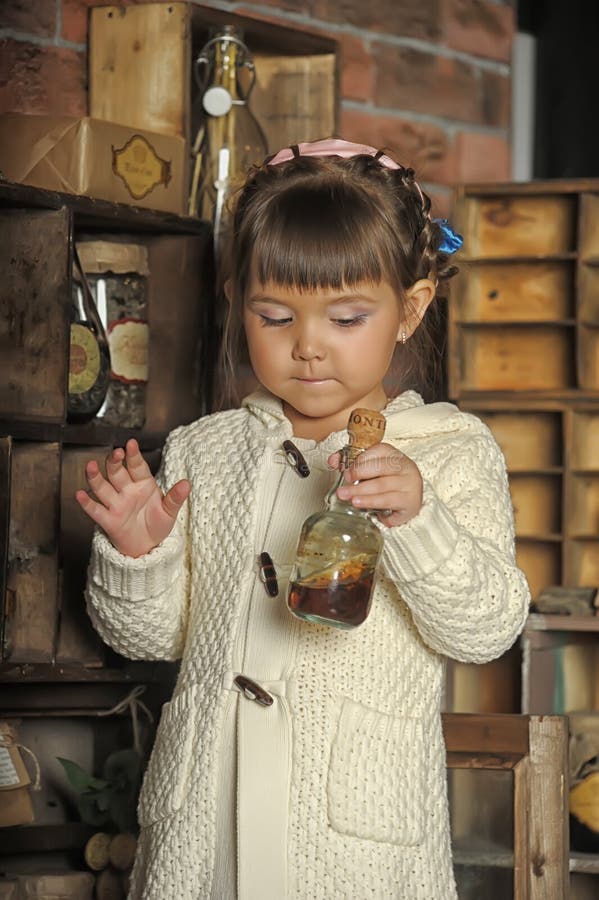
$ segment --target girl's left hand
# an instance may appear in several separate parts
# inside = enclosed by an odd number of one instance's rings
[[[422,506],[423,488],[422,476],[415,462],[400,451],[386,443],[379,443],[362,452],[354,463],[345,473],[345,484],[336,491],[340,499],[350,502],[358,508],[391,511],[390,515],[379,516],[382,522],[389,527],[404,524],[417,515]],[[341,464],[341,453],[334,453],[328,459],[329,466],[339,469]]]

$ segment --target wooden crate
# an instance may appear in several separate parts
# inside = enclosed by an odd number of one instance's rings
[[[250,100],[251,108],[263,127],[271,152],[295,142],[321,138],[335,132],[337,117],[337,43],[321,34],[281,26],[249,17],[188,3],[145,3],[124,7],[113,6],[95,7],[90,11],[89,58],[90,116],[190,138],[191,106],[195,89],[192,72],[192,60],[209,37],[211,27],[233,25],[240,29],[256,64],[256,84]]]
[[[68,321],[70,254],[70,217],[67,209],[0,209],[0,267],[3,273],[0,290],[0,409],[3,416],[59,422],[64,418],[67,376],[66,364],[69,339]]]
[[[476,409],[477,413],[492,431],[505,457],[507,466],[510,472],[553,469],[562,465],[563,452],[562,417],[559,412],[541,411],[491,411]]]

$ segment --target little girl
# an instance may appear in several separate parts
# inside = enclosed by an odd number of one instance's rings
[[[454,273],[448,256],[461,242],[448,225],[430,217],[430,202],[410,171],[371,147],[330,139],[285,149],[251,172],[237,199],[226,289],[229,304],[225,357],[233,377],[245,352],[261,387],[237,408],[207,416],[170,434],[156,482],[133,439],[108,457],[104,479],[95,460],[87,464],[87,480],[95,498],[79,490],[78,502],[99,527],[94,538],[87,595],[90,616],[99,633],[114,649],[131,658],[182,660],[172,701],[165,705],[139,801],[140,842],[129,896],[154,900],[388,900],[450,900],[456,896],[451,859],[444,750],[440,713],[445,657],[480,664],[504,653],[523,627],[529,598],[525,579],[514,563],[513,521],[503,457],[486,426],[448,403],[427,404],[407,386],[430,356],[420,324],[440,282]],[[348,632],[300,621],[287,610],[284,596],[302,521],[319,508],[335,476],[349,413],[355,406],[381,410],[386,418],[386,438],[360,455],[337,495],[357,507],[378,510],[384,544],[371,613],[362,626]],[[396,346],[402,390],[390,399],[387,375]],[[272,558],[277,582],[260,568],[263,551]],[[291,439],[297,452],[287,453],[282,444]]]

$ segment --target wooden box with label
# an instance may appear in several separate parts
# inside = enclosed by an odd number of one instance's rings
[[[185,142],[182,138],[91,118],[76,118],[8,113],[0,116],[0,169],[9,180],[51,190],[66,192],[180,214],[186,210],[187,158]]]

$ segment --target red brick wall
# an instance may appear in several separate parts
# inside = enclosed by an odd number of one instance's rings
[[[504,180],[510,176],[509,113],[510,85],[509,64],[515,17],[510,0],[259,0],[255,2],[205,2],[201,5],[260,15],[260,10],[269,7],[268,18],[332,35],[342,43],[340,135],[391,149],[404,164],[412,164],[435,200],[438,213],[447,211],[452,184],[465,181]],[[88,8],[107,0],[5,0],[0,11],[0,111],[13,110],[78,115],[86,114],[86,45]]]

